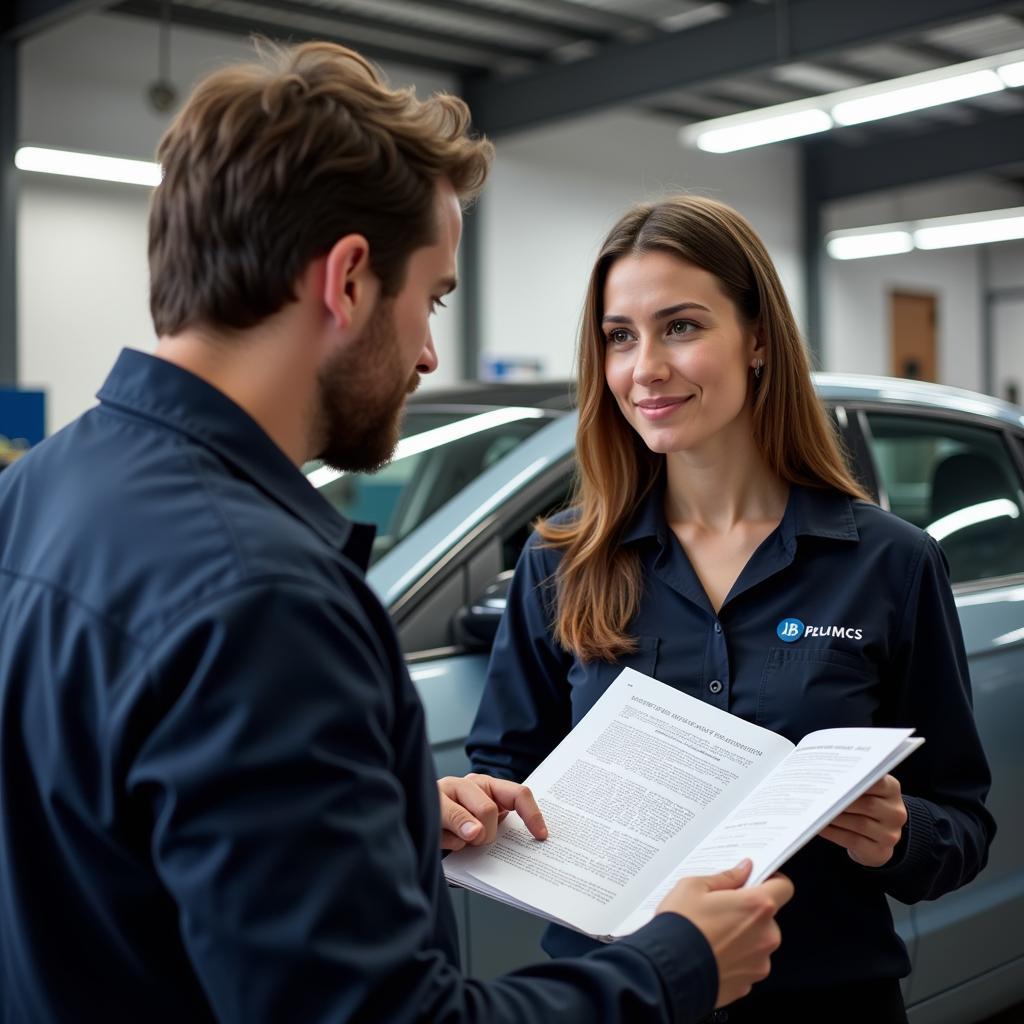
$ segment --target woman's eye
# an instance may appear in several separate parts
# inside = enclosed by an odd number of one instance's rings
[[[677,320],[670,323],[668,330],[670,334],[678,335],[682,335],[690,333],[698,328],[698,325],[692,321],[686,320]]]
[[[615,329],[607,333],[608,343],[622,345],[630,340],[630,336],[629,332],[623,329]]]
[[[448,308],[441,298],[435,297],[431,299],[431,314],[435,313],[440,308]]]

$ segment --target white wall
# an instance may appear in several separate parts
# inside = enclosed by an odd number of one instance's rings
[[[893,290],[935,294],[938,308],[937,340],[939,381],[975,390],[983,390],[984,278],[979,247],[965,247],[850,261],[826,260],[824,275],[824,364],[830,370],[882,374],[890,373],[891,355],[889,295]],[[826,231],[1021,205],[1021,191],[1005,183],[982,176],[918,186],[831,204],[824,217]],[[1012,308],[1004,303],[998,307],[995,326],[996,392],[1003,393],[1003,379],[1017,379],[1024,395],[1024,356],[1019,305]],[[990,247],[991,285],[1024,286],[1024,245],[1003,243]]]
[[[1012,242],[991,246],[990,287],[996,291],[1003,290],[1003,295],[997,295],[993,308],[993,334],[995,391],[1002,397],[1006,397],[1008,383],[1016,386],[1019,403],[1024,404],[1024,242]]]
[[[93,397],[122,346],[149,349],[155,341],[148,311],[148,271],[146,263],[146,225],[149,189],[23,173],[18,216],[19,376],[22,386],[46,388],[48,430],[53,432],[93,403]],[[150,159],[171,117],[150,111],[144,90],[156,76],[158,32],[156,22],[114,15],[88,15],[70,20],[25,42],[20,53],[20,142]],[[174,27],[171,39],[171,75],[182,98],[199,78],[224,63],[254,58],[250,44],[237,37]],[[435,339],[441,360],[436,382],[457,379],[458,307],[436,317]],[[455,84],[439,74],[390,66],[386,69],[395,85],[415,84],[421,96]]]
[[[692,190],[732,204],[748,217],[769,246],[799,318],[803,312],[800,247],[798,162],[792,148],[782,145],[721,157],[679,148],[676,127],[670,119],[621,111],[592,116],[499,140],[496,167],[481,203],[483,335],[480,346],[484,353],[542,360],[546,376],[565,376],[571,373],[586,280],[603,237],[618,218],[632,203],[683,190]]]
[[[889,295],[893,290],[932,294],[937,297],[937,349],[939,382],[979,390],[982,383],[980,339],[982,327],[982,306],[977,251],[972,247],[926,252],[916,251],[902,255],[851,261],[828,261],[824,276],[824,363],[828,370],[889,375],[891,360]]]

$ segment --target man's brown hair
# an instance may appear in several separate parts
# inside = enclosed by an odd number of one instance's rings
[[[149,222],[150,304],[157,335],[170,335],[198,325],[235,329],[251,327],[295,299],[294,285],[304,268],[346,234],[357,233],[367,237],[371,264],[387,297],[399,291],[409,254],[435,239],[434,200],[438,180],[448,179],[464,204],[472,200],[484,183],[494,149],[488,141],[469,136],[470,112],[459,98],[441,93],[419,101],[411,89],[390,89],[381,73],[358,53],[332,43],[310,43],[288,49],[270,48],[266,63],[229,67],[214,73],[197,86],[157,149],[164,178],[153,194]]]

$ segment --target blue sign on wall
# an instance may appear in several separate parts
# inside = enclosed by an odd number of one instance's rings
[[[34,444],[42,440],[45,433],[45,395],[43,391],[0,389],[0,467],[12,461]]]

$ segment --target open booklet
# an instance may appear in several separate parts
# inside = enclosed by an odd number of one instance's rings
[[[908,729],[834,728],[810,733],[797,744],[630,669],[625,669],[574,729],[526,780],[540,805],[550,832],[547,841],[535,841],[515,814],[505,818],[492,845],[451,853],[443,863],[448,881],[606,941],[632,933],[652,918],[660,901],[680,878],[718,872],[748,857],[754,862],[748,885],[765,880],[847,806],[925,741]]]

